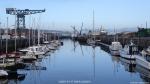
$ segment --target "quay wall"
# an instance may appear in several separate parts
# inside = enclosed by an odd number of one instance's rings
[[[119,43],[120,41],[123,46],[126,44],[130,43],[131,38],[133,42],[137,45],[138,45],[140,50],[144,48],[148,48],[146,47],[150,46],[150,37],[139,37],[141,38],[137,37],[129,38],[119,37],[118,39]],[[110,37],[108,36],[106,37],[101,37],[101,42],[106,44],[110,45],[113,40],[114,42],[114,37]]]

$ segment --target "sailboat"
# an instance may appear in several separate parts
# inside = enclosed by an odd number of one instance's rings
[[[39,55],[42,55],[46,53],[42,50],[42,46],[40,46],[40,30],[38,30],[38,45],[30,46],[28,48],[20,50],[20,51],[25,53],[25,55],[23,55],[20,58],[24,60],[36,60],[38,58]],[[29,29],[30,32],[30,29]],[[30,34],[30,33],[29,33]],[[30,35],[29,36],[30,36]],[[30,44],[29,44],[30,45]]]
[[[6,54],[1,56],[3,57],[0,59],[0,67],[4,67],[16,65],[15,64],[14,60],[15,62],[14,58],[12,59],[13,58],[9,58],[8,53],[8,38],[6,36]],[[8,28],[5,32],[6,35],[8,35]],[[7,18],[7,29],[8,27],[8,16]]]
[[[26,55],[20,57],[25,60],[36,60],[36,57],[37,59],[39,55],[42,55],[46,53],[44,51],[43,48],[44,47],[39,44],[40,42],[40,34],[39,36],[40,32],[38,31],[38,45],[31,46],[26,49],[27,51]]]
[[[95,33],[94,29],[95,27],[94,14],[94,9],[93,12],[93,31],[89,38],[88,40],[87,38],[87,43],[90,45],[95,46],[96,42],[95,40],[95,36],[94,31]]]
[[[123,49],[122,48],[122,46],[120,42],[119,43],[117,39],[117,42],[115,37],[114,35],[114,40],[109,47],[109,48],[111,55],[115,56],[119,56],[120,54],[119,50]],[[118,35],[117,38],[118,40]]]

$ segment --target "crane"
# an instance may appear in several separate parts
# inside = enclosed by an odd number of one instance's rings
[[[17,28],[26,28],[25,23],[25,16],[28,15],[39,13],[45,12],[45,8],[44,10],[30,10],[28,9],[22,10],[14,8],[6,8],[6,14],[15,15],[17,16]]]

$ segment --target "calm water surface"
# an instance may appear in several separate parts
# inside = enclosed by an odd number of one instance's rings
[[[100,46],[94,48],[90,46],[82,45],[81,46],[78,42],[74,42],[70,40],[64,40],[64,45],[54,52],[48,53],[48,56],[46,56],[39,62],[35,62],[35,63],[31,65],[36,65],[44,67],[46,67],[46,70],[18,70],[18,72],[23,73],[27,74],[26,75],[25,79],[21,81],[13,80],[7,80],[7,84],[131,84],[137,82],[142,82],[142,84],[144,84],[143,82],[149,81],[150,79],[150,78],[147,77],[150,76],[150,72],[143,68],[139,66],[135,66],[131,64],[135,62],[133,62],[126,60],[123,59],[118,57],[112,56],[108,53],[106,51],[102,50]]]

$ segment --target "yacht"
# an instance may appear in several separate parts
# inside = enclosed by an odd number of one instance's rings
[[[40,46],[35,46],[29,47],[29,51],[27,52],[31,52],[34,53],[35,56],[40,55],[46,54],[45,53],[43,50],[42,51],[43,47],[39,45]]]
[[[36,60],[36,57],[33,52],[27,52],[26,54],[21,56],[20,58],[24,61],[32,60]]]
[[[3,70],[0,70],[0,77],[4,77],[8,76],[8,75],[7,71]]]
[[[37,46],[32,46],[25,49],[20,50],[20,52],[24,52],[21,54],[23,55],[19,57],[23,60],[35,60],[39,57],[38,56],[46,54],[45,53],[44,49],[43,51],[43,46],[39,46],[41,45]]]
[[[122,48],[122,46],[120,42],[114,41],[114,43],[113,41],[109,47],[110,51],[111,54],[115,56],[119,56],[120,55],[119,50],[123,49]]]
[[[42,47],[42,51],[45,53],[49,52],[50,50],[47,45],[43,45]]]
[[[10,60],[5,57],[4,57],[0,59],[0,67],[4,67],[13,66],[15,65],[15,61],[14,60]]]
[[[50,50],[56,50],[56,47],[55,47],[51,45],[47,45],[47,46],[49,49]]]
[[[26,53],[29,51],[29,48],[25,48],[20,50],[19,51],[25,54]]]
[[[150,70],[150,55],[145,55],[141,54],[141,55],[136,56],[136,63],[141,66],[145,68]]]
[[[133,60],[135,60],[135,57],[139,54],[138,47],[139,46],[135,45],[131,40],[130,44],[125,45],[124,48],[119,51],[120,52],[120,56],[123,58]]]

